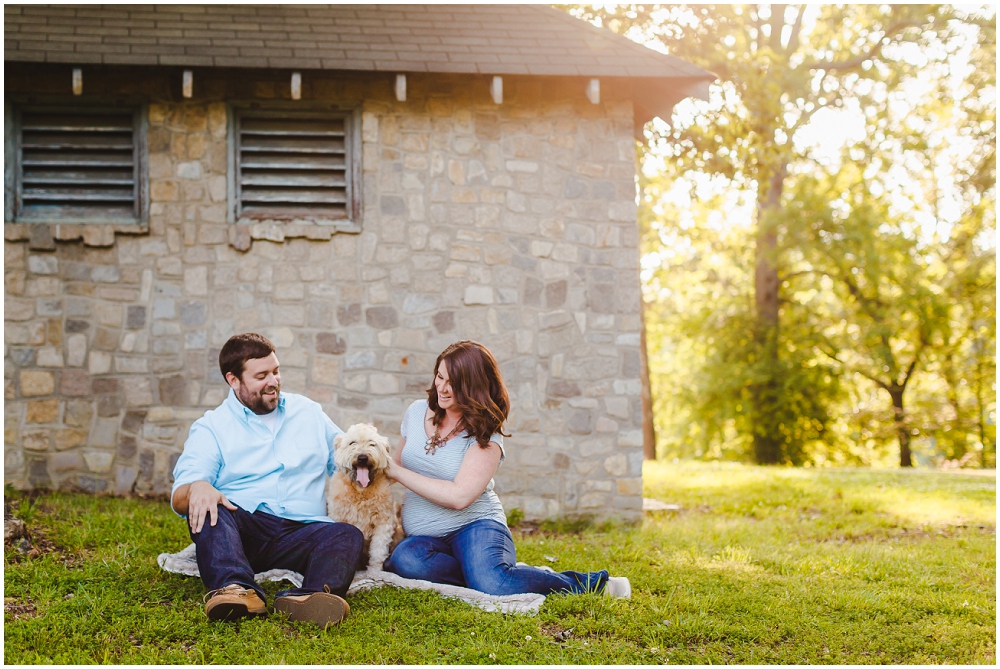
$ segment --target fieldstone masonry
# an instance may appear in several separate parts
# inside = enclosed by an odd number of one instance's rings
[[[170,78],[110,73],[86,80],[93,91],[140,93],[148,97],[150,216],[148,231],[128,235],[93,226],[5,226],[5,480],[18,486],[77,486],[100,493],[165,492],[191,422],[222,401],[228,390],[216,365],[219,347],[234,333],[258,330],[278,346],[284,389],[318,400],[339,426],[370,420],[395,443],[406,406],[425,395],[437,353],[457,339],[472,338],[487,344],[499,360],[513,399],[506,459],[495,480],[504,505],[534,519],[579,514],[637,519],[641,512],[640,323],[632,107],[607,83],[600,106],[586,101],[580,81],[506,78],[504,104],[493,104],[485,78],[444,75],[411,76],[407,102],[394,101],[390,78],[333,76],[303,81],[303,101],[330,100],[361,107],[363,213],[357,235],[301,223],[236,226],[227,221],[227,99],[288,100],[288,83],[267,72],[198,79],[200,98],[177,101]],[[38,87],[38,80],[25,77],[19,85]]]

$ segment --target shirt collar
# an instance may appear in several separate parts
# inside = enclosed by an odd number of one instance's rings
[[[259,419],[261,418],[242,403],[236,395],[234,390],[231,387],[226,401],[232,411],[241,417],[248,421],[251,416],[257,417]],[[279,402],[274,411],[283,410],[285,405],[286,397],[282,392],[279,396]]]

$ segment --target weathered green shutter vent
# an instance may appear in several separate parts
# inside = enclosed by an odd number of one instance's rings
[[[18,220],[68,219],[121,221],[138,219],[137,156],[135,141],[135,115],[131,112],[36,112],[22,109],[20,119],[20,177],[18,197]]]
[[[242,114],[238,120],[239,153],[238,158],[239,216],[258,219],[348,219],[349,186],[348,182],[347,153],[344,118],[311,118]]]

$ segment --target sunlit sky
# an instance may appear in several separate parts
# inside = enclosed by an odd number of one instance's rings
[[[926,203],[914,205],[911,177],[902,166],[889,170],[886,181],[896,186],[891,199],[897,210],[907,212],[912,219],[918,235],[924,242],[947,239],[951,226],[961,214],[963,205],[953,193],[954,180],[948,159],[967,150],[969,140],[959,137],[957,128],[931,135],[931,143],[946,147],[936,172],[940,200],[935,213]],[[799,155],[807,153],[819,164],[835,171],[839,165],[845,147],[864,138],[865,118],[855,101],[849,100],[842,109],[825,108],[816,112],[808,124],[799,129],[792,139]],[[721,216],[700,223],[711,227],[748,226],[753,225],[754,209],[752,198],[734,196],[729,199],[730,208]],[[895,96],[886,103],[902,117],[930,91],[934,77],[912,80]],[[965,48],[948,60],[946,75],[955,95],[961,95],[963,79],[970,69],[969,58],[973,44],[971,38]],[[919,66],[929,66],[927,54],[914,44],[886,47],[885,53]],[[674,109],[672,121],[681,125],[687,124],[698,111],[710,103],[689,98],[679,103]],[[701,194],[719,193],[732,187],[702,174],[692,177]],[[819,6],[806,7],[803,23],[803,34],[807,36],[819,13]],[[689,184],[682,182],[671,193],[671,198],[683,211]],[[643,170],[651,175],[659,171],[665,157],[650,153]],[[983,5],[957,6],[964,9],[991,12],[996,11]],[[649,47],[667,53],[665,45],[654,40],[645,42]],[[659,258],[648,258],[642,263],[647,266],[658,264]],[[662,130],[667,126],[660,118],[652,122]],[[642,42],[643,35],[633,32],[628,36]],[[986,93],[995,97],[995,89]],[[995,239],[985,243],[995,245]],[[720,81],[712,85],[718,89]]]
[[[963,205],[954,191],[954,172],[949,163],[950,159],[968,150],[970,140],[960,137],[955,127],[931,136],[930,141],[943,147],[941,163],[935,171],[940,199],[935,210],[920,201],[920,194],[914,193],[910,175],[901,165],[888,170],[886,182],[896,187],[891,200],[897,211],[906,212],[912,220],[916,234],[925,243],[947,240],[952,224],[961,216]],[[666,197],[681,215],[680,226],[701,225],[723,233],[734,226],[748,227],[754,224],[755,203],[752,193],[740,191],[724,180],[704,174],[694,174],[689,181],[680,178]],[[827,108],[817,111],[808,124],[799,129],[792,139],[799,155],[808,154],[817,164],[836,171],[844,154],[844,148],[865,138],[865,117],[855,100],[847,99],[844,107],[839,109]],[[886,102],[901,119],[930,92],[934,76],[908,81],[897,95]],[[963,50],[948,60],[946,75],[955,97],[963,93],[963,80],[971,68],[969,60],[974,40],[970,39]],[[710,211],[705,219],[696,221],[691,210],[690,189],[693,181],[696,196],[725,195],[724,211]],[[671,122],[687,125],[698,112],[711,103],[689,98],[675,105]],[[919,66],[928,66],[928,55],[914,44],[886,48],[885,53]],[[666,247],[642,258],[643,278],[666,261],[668,265],[676,250]],[[643,167],[644,172],[651,176],[660,171],[667,157],[650,152]],[[814,26],[819,7],[809,6],[804,17],[804,35]],[[959,8],[990,13],[996,10],[981,5],[965,6]],[[668,128],[663,119],[654,119],[653,126],[662,132]],[[668,52],[663,44],[651,40],[647,45],[660,51]],[[995,246],[996,239],[980,240],[986,246]],[[995,89],[975,93],[996,96]],[[634,33],[628,36],[643,42],[641,35]],[[719,95],[720,81],[712,85]],[[972,38],[974,28],[967,31]],[[675,249],[683,256],[683,249]]]

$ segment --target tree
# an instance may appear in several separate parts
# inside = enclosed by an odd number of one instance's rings
[[[715,175],[754,194],[752,313],[749,326],[753,338],[742,350],[746,383],[735,396],[745,395],[755,459],[762,464],[796,460],[803,434],[792,425],[804,408],[795,404],[812,392],[810,417],[820,419],[838,391],[835,383],[826,384],[831,395],[816,394],[816,378],[826,378],[829,372],[802,364],[802,347],[788,344],[800,336],[782,332],[803,322],[789,306],[787,295],[797,250],[787,237],[796,224],[788,215],[797,178],[821,168],[812,155],[797,142],[797,135],[820,110],[841,108],[850,101],[878,95],[884,99],[916,75],[919,67],[907,58],[906,45],[923,48],[938,39],[955,14],[939,5],[886,6],[720,5],[674,6],[633,5],[578,10],[574,13],[644,41],[658,41],[670,52],[720,75],[710,107],[700,109],[689,122],[675,123],[651,141],[651,147],[675,160],[665,166],[670,179],[695,172]],[[890,380],[891,394],[900,395],[910,361]]]
[[[938,240],[942,278],[940,285],[950,307],[946,339],[930,352],[927,368],[942,379],[947,403],[924,400],[925,412],[933,418],[922,429],[937,441],[938,448],[946,457],[967,460],[977,451],[980,466],[995,466],[996,450],[995,416],[988,418],[995,411],[996,343],[996,17],[973,12],[961,16],[942,37],[945,42],[970,43],[963,33],[975,31],[964,76],[959,84],[940,77],[932,93],[916,114],[937,125],[933,132],[922,131],[925,141],[915,142],[909,150],[918,151],[925,168],[913,177],[929,195],[925,206],[940,220],[942,204],[950,199],[960,212],[947,234]]]
[[[750,409],[750,392],[760,368],[746,362],[753,359],[753,229],[728,223],[726,213],[746,206],[741,194],[723,189],[717,193],[710,182],[695,186],[689,198],[685,180],[673,180],[658,174],[640,178],[640,220],[648,224],[649,233],[643,236],[645,288],[656,299],[649,304],[648,333],[660,455],[742,459],[753,454],[753,415]],[[829,431],[833,419],[827,407],[836,399],[845,400],[837,378],[823,365],[816,364],[811,346],[802,345],[808,324],[802,317],[787,318],[781,341],[780,374],[781,389],[790,399],[784,405],[780,423],[789,444],[782,461],[799,465],[813,460],[813,450],[840,450],[839,436]]]
[[[816,272],[830,280],[835,310],[822,314],[814,324],[819,349],[845,371],[859,373],[889,394],[902,467],[912,466],[910,443],[913,429],[904,405],[905,393],[921,365],[925,364],[929,351],[947,337],[951,296],[940,290],[941,266],[934,249],[920,243],[908,226],[909,219],[894,212],[887,198],[876,195],[881,189],[872,189],[861,166],[855,163],[845,164],[832,178],[801,178],[795,184],[795,201],[809,213],[805,236],[812,237],[800,246],[808,253],[800,264],[805,273]]]

